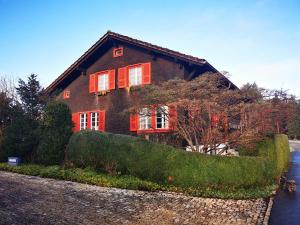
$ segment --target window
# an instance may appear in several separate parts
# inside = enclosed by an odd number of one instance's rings
[[[91,129],[94,130],[99,130],[99,113],[97,112],[91,112]]]
[[[168,122],[168,106],[160,106],[162,107],[158,107],[156,111],[156,128],[159,129],[167,129],[169,125]]]
[[[109,80],[108,82],[109,77],[108,74],[101,74],[100,76],[99,74],[98,81],[98,91],[105,91],[109,89]]]
[[[114,48],[113,51],[113,57],[118,57],[123,56],[123,47],[119,47],[121,48]]]
[[[129,68],[129,86],[141,85],[142,83],[142,68],[141,66],[137,66],[135,67]]]
[[[69,90],[65,90],[63,93],[63,98],[66,99],[70,98],[70,91]]]
[[[151,114],[148,108],[145,108],[141,110],[139,117],[139,129],[142,130],[146,130],[151,128]]]
[[[87,129],[87,113],[80,113],[80,130],[84,130]]]

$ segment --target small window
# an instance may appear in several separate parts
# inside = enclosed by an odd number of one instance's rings
[[[91,112],[91,129],[94,130],[99,130],[99,113],[97,112]]]
[[[121,48],[114,48],[113,51],[113,57],[118,57],[123,56],[123,47],[119,47]]]
[[[98,77],[98,91],[105,91],[109,89],[109,78],[108,74],[100,74]]]
[[[69,90],[65,90],[63,93],[63,98],[66,99],[70,98],[70,91]]]
[[[129,68],[129,86],[134,86],[143,84],[142,83],[142,68],[141,66],[137,66],[135,67]]]
[[[80,113],[80,130],[84,130],[87,129],[87,121],[88,123],[87,118],[87,113]]]
[[[146,130],[151,128],[151,114],[149,109],[147,108],[145,108],[141,110],[139,117],[139,129],[142,130]]]
[[[167,129],[168,127],[168,106],[161,106],[163,107],[158,107],[156,111],[156,128],[159,129]]]

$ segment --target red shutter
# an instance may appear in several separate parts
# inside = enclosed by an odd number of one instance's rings
[[[105,111],[99,111],[99,131],[100,131],[104,132],[105,130]]]
[[[74,126],[73,128],[73,132],[75,132],[79,131],[80,127],[80,118],[79,113],[72,113],[72,121]]]
[[[177,111],[175,106],[169,106],[169,128],[172,130],[176,129],[178,121],[177,120]]]
[[[109,85],[109,90],[115,89],[115,70],[109,70],[108,73],[108,77],[109,81],[107,82],[109,82],[108,87]]]
[[[97,79],[98,81],[97,76],[97,74],[91,74],[89,80],[89,93],[93,93],[97,91]]]
[[[128,86],[128,82],[127,67],[121,67],[123,68],[119,68],[118,71],[118,87],[120,88],[124,88]]]
[[[151,64],[150,62],[148,63],[143,63],[142,66],[142,84],[150,84],[151,82]]]
[[[138,114],[130,114],[130,131],[137,131],[138,129]]]

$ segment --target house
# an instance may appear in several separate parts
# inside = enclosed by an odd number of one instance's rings
[[[173,78],[178,77],[183,79],[190,80],[206,72],[219,72],[205,60],[168,49],[112,32],[109,31],[101,38],[51,84],[47,88],[45,91],[48,95],[54,95],[68,104],[72,112],[72,119],[75,125],[74,132],[85,129],[93,129],[97,130],[123,134],[150,133],[167,133],[172,132],[172,126],[164,117],[162,110],[168,111],[173,119],[176,119],[176,110],[170,106],[166,106],[157,109],[149,116],[126,115],[121,113],[127,108],[130,97],[130,93],[127,89],[131,86],[142,85],[158,84]]]

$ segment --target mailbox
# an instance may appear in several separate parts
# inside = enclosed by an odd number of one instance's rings
[[[17,166],[21,163],[21,159],[18,157],[8,157],[8,164],[11,166]]]

